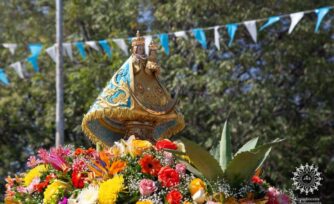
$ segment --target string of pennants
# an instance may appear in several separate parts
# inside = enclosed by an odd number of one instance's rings
[[[329,6],[315,9],[277,16],[273,16],[266,18],[246,21],[242,22],[203,28],[196,28],[185,31],[179,31],[171,33],[166,33],[144,36],[145,40],[145,52],[148,53],[148,46],[154,37],[158,37],[161,45],[165,53],[168,55],[170,54],[169,45],[169,36],[173,35],[178,38],[188,39],[188,34],[192,34],[195,39],[200,43],[203,48],[207,49],[207,43],[205,31],[212,30],[214,31],[214,43],[217,49],[220,50],[220,38],[219,29],[225,27],[229,37],[228,46],[231,46],[234,40],[235,34],[240,25],[244,25],[255,43],[257,42],[257,32],[262,31],[274,24],[278,22],[285,17],[290,17],[291,21],[288,33],[291,34],[296,26],[301,21],[305,14],[316,13],[317,19],[314,32],[319,32],[320,26],[322,21],[329,11],[334,8],[334,6]],[[86,59],[87,55],[85,48],[87,46],[99,52],[102,50],[110,59],[112,56],[112,49],[107,39],[98,41],[75,42],[71,43],[63,43],[63,50],[64,56],[66,56],[73,60],[73,56],[72,45],[78,50],[78,52],[84,61]],[[38,59],[43,49],[42,44],[36,44],[30,44],[29,48],[31,55],[23,61],[18,61],[9,65],[9,67],[13,69],[21,79],[24,79],[28,74],[25,67],[25,61],[31,64],[35,72],[39,72]],[[111,39],[123,52],[125,55],[129,55],[128,50],[128,46],[124,38]],[[44,50],[55,63],[56,61],[56,45],[52,45]],[[10,82],[4,69],[0,67],[0,82],[4,85],[9,85]],[[7,48],[12,55],[14,55],[18,45],[13,43],[2,43],[3,47]],[[257,23],[265,21],[258,30],[257,28]],[[131,41],[132,37],[129,37],[128,40]]]

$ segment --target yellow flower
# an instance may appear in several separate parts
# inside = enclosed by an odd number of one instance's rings
[[[136,204],[152,204],[154,203],[150,200],[140,200],[142,201],[137,201]]]
[[[192,180],[189,185],[189,190],[192,196],[193,195],[198,191],[201,190],[205,190],[205,184],[201,179],[197,178],[196,178]]]
[[[112,204],[116,203],[118,195],[118,193],[122,191],[123,189],[123,187],[124,179],[122,175],[115,175],[113,178],[106,181],[100,184],[99,195],[98,194],[99,204]]]
[[[29,185],[33,180],[34,179],[37,177],[41,177],[42,174],[48,170],[46,169],[48,169],[46,165],[39,165],[29,171],[25,176],[24,178],[24,182],[25,186],[29,186]]]
[[[152,147],[152,145],[149,141],[145,140],[139,140],[135,139],[131,141],[130,146],[130,153],[135,156],[140,155],[144,152],[143,151],[147,150]]]
[[[43,204],[50,204],[54,201],[52,200],[56,200],[58,195],[57,195],[61,189],[66,189],[68,186],[68,184],[64,182],[59,180],[55,180],[54,182],[48,185],[44,192],[44,195]]]

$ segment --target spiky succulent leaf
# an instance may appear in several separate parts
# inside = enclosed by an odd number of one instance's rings
[[[224,172],[228,164],[232,159],[232,150],[230,130],[229,127],[228,122],[226,119],[224,126],[221,138],[220,145],[220,156],[219,163]]]
[[[180,140],[184,143],[186,150],[186,152],[190,159],[190,160],[194,167],[198,169],[203,175],[203,176],[209,180],[214,180],[218,178],[223,176],[223,172],[219,164],[209,152],[205,149],[199,145],[187,139],[183,138]]]
[[[239,149],[235,155],[236,155],[242,152],[249,151],[255,148],[258,140],[258,137],[254,138],[250,140],[246,143]]]

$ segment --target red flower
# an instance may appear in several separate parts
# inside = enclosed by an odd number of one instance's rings
[[[257,184],[262,185],[263,184],[263,180],[258,176],[253,176],[251,180],[251,182]]]
[[[168,166],[161,168],[158,175],[158,179],[163,187],[172,187],[178,185],[180,181],[179,175],[176,170],[175,170]]]
[[[39,192],[43,192],[43,191],[49,184],[52,178],[53,179],[57,177],[53,174],[49,174],[51,175],[47,175],[44,181],[39,183],[40,184],[34,185],[34,190],[38,191]]]
[[[168,139],[164,139],[159,141],[158,141],[155,146],[158,150],[163,149],[170,149],[175,150],[177,149],[177,145],[169,140]]]
[[[183,198],[182,194],[177,190],[173,190],[171,191],[167,194],[166,199],[168,203],[169,204],[179,204],[181,203],[181,199]]]
[[[146,154],[139,160],[139,163],[141,167],[141,171],[144,173],[149,174],[155,176],[157,176],[159,171],[160,171],[161,167],[160,161],[154,158],[152,155]]]
[[[72,183],[75,188],[80,188],[80,189],[84,187],[84,183],[85,177],[81,172],[73,171],[72,176],[71,174],[72,178]]]

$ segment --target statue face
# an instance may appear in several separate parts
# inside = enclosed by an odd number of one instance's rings
[[[144,47],[145,46],[136,46],[135,49],[135,53],[139,55],[144,55],[144,50],[145,52]]]

